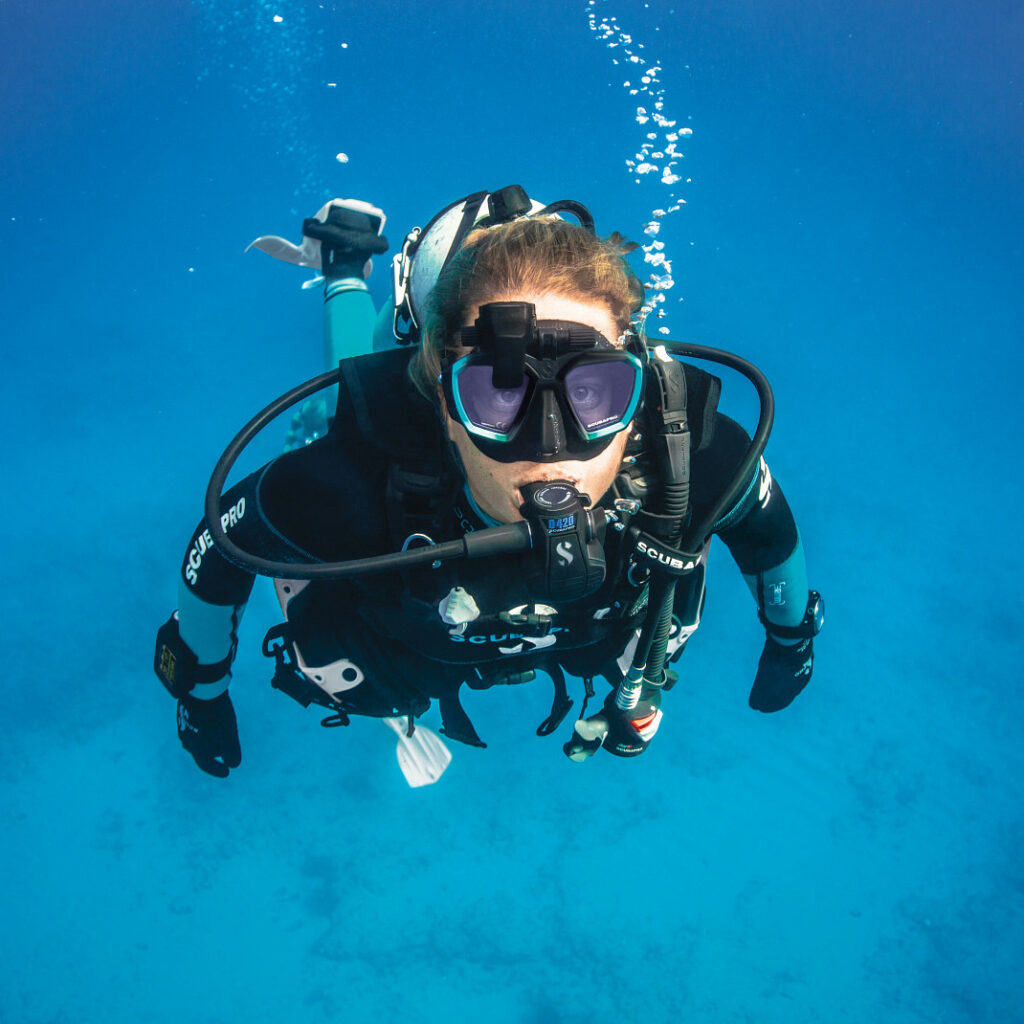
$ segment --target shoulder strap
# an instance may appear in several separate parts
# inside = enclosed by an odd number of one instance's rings
[[[689,519],[690,462],[691,449],[697,447],[691,435],[689,394],[690,382],[685,365],[672,358],[655,358],[650,361],[646,400],[648,412],[648,447],[659,481],[658,510],[644,509],[639,513],[642,527],[675,543]]]
[[[710,443],[713,436],[715,419],[721,392],[721,379],[689,363],[682,363],[686,379],[689,428],[691,433],[691,449],[694,453],[704,448]]]
[[[412,533],[435,534],[446,511],[454,482],[437,413],[427,399],[416,390],[407,373],[410,356],[406,350],[393,349],[342,360],[336,423],[340,431],[346,424],[354,442],[366,445],[388,461],[387,508],[389,525],[395,542],[400,544]]]
[[[416,390],[408,376],[407,369],[410,357],[407,350],[393,349],[345,359],[340,362],[341,378],[335,422],[352,427],[365,443],[393,454],[403,453],[411,448],[427,451],[433,448],[443,448],[437,415],[429,401]]]

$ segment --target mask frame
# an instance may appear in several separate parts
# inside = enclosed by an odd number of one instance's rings
[[[446,360],[440,379],[448,413],[464,427],[472,444],[488,458],[505,463],[524,461],[550,463],[569,459],[586,460],[603,452],[619,432],[628,429],[642,405],[644,389],[644,362],[628,349],[615,347],[601,333],[586,325],[567,321],[537,320],[534,304],[517,302],[496,302],[483,305],[475,324],[460,331],[460,347],[473,349],[469,354],[455,361]],[[624,402],[619,402],[613,420],[588,427],[570,393],[570,376],[588,366],[597,367],[610,364],[627,365],[632,373]],[[509,423],[487,422],[484,416],[473,410],[469,386],[459,384],[478,368],[491,367],[490,386],[495,393],[522,390]],[[613,388],[615,382],[608,378],[606,387]]]

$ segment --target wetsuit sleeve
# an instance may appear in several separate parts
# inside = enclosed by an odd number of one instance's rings
[[[183,558],[178,588],[178,626],[181,639],[197,658],[200,668],[226,663],[228,671],[217,680],[197,683],[190,692],[199,699],[212,699],[227,689],[237,638],[237,630],[252,588],[254,577],[225,559],[215,548],[205,517],[194,532]],[[233,487],[222,499],[221,526],[235,542],[245,547],[251,542],[252,525],[256,520],[258,475],[254,474]]]
[[[326,283],[324,293],[323,324],[325,367],[335,368],[341,359],[368,353],[372,350],[374,330],[377,314],[365,281],[355,276],[330,280]]]
[[[223,557],[214,545],[206,519],[196,529],[183,559],[179,581],[178,626],[181,639],[197,658],[201,677],[210,675],[209,667],[225,663],[226,671],[213,681],[206,679],[192,687],[191,694],[201,699],[212,699],[227,689],[237,638],[237,631],[254,582],[254,576]],[[286,562],[308,561],[311,556],[290,541],[267,512],[267,503],[283,505],[289,504],[273,493],[272,470],[302,458],[313,446],[284,456],[232,487],[221,500],[221,526],[232,541],[245,550],[271,560]]]
[[[714,531],[728,547],[768,623],[795,627],[803,619],[808,597],[807,575],[802,544],[794,517],[780,485],[773,477],[766,461],[762,457],[736,504],[715,523]],[[716,486],[720,494],[742,459],[749,444],[749,435],[734,421],[719,413],[711,444],[694,457],[695,495],[704,491],[704,500],[709,502]]]
[[[381,233],[386,219],[382,210],[362,201],[347,199],[333,199],[327,208],[326,223],[311,219],[304,220],[303,231],[307,236],[320,239],[321,268],[325,278],[323,324],[325,366],[330,369],[337,366],[340,360],[372,352],[376,312],[365,281],[372,268],[371,258],[387,251],[388,243]]]

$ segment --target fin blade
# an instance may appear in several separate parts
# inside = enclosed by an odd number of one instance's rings
[[[249,244],[245,251],[255,248],[276,259],[297,265],[319,270],[321,266],[320,245],[319,240],[304,237],[301,245],[296,245],[279,236],[261,236]]]
[[[398,744],[396,752],[399,765],[408,784],[412,787],[420,787],[436,783],[441,777],[451,761],[451,753],[438,735],[424,726],[417,726],[411,738],[406,735],[407,718],[386,718],[382,720],[398,735]]]

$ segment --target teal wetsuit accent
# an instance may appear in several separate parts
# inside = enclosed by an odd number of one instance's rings
[[[373,332],[373,351],[380,351],[393,348],[399,345],[394,333],[394,310],[390,302],[386,302],[381,309],[376,320]]]
[[[180,577],[178,589],[178,608],[180,635],[190,650],[194,652],[200,664],[215,664],[231,654],[235,643],[237,626],[245,610],[246,603],[225,606],[212,604],[195,595],[185,578]],[[217,682],[196,684],[192,691],[193,696],[205,700],[213,699],[227,690],[231,679],[230,672]]]
[[[365,281],[361,278],[349,277],[328,280],[324,286],[323,327],[323,348],[325,370],[335,369],[341,360],[369,353],[378,318],[377,312]],[[337,386],[335,385],[304,403],[294,416],[284,450],[299,448],[326,434],[329,417],[333,415],[337,402]],[[383,311],[390,313],[390,308],[386,305]]]
[[[325,368],[335,368],[341,360],[369,352],[368,342],[373,336],[377,313],[365,281],[359,278],[345,278],[329,281],[324,285],[323,332]]]
[[[753,574],[744,572],[743,577],[768,624],[790,627],[798,626],[804,618],[809,590],[803,547],[798,531],[793,522],[793,545],[786,557],[776,565]],[[732,509],[715,524],[714,531],[727,530],[745,517],[756,503],[765,509],[772,500],[775,485],[766,461],[762,458],[745,491]],[[776,639],[782,646],[799,643],[797,639]]]
[[[768,622],[783,626],[796,627],[803,620],[807,605],[808,583],[803,547],[798,533],[795,548],[788,558],[778,565],[753,575],[742,574],[756,601],[763,602],[763,612]],[[800,643],[798,639],[782,639],[776,638],[777,642],[786,645]]]

